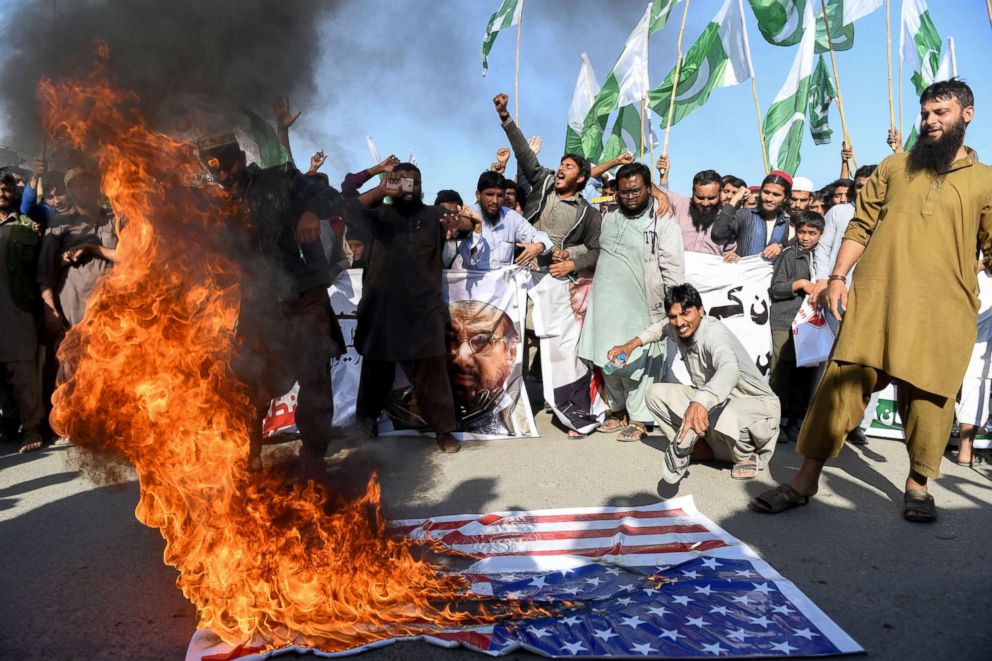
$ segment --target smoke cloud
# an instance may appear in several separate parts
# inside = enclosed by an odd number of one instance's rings
[[[4,114],[3,141],[26,155],[38,150],[43,140],[34,88],[42,77],[57,79],[85,73],[92,64],[95,40],[103,40],[110,49],[109,65],[119,85],[138,93],[145,114],[157,127],[175,134],[203,127],[202,116],[214,115],[214,125],[241,107],[253,108],[265,117],[271,116],[269,105],[276,95],[289,94],[295,106],[308,101],[316,91],[315,72],[321,50],[320,25],[335,8],[332,2],[245,0],[142,0],[79,0],[57,3],[55,17],[49,2],[26,2],[13,5],[6,15],[5,45],[8,55],[0,69],[0,85]],[[210,130],[221,130],[221,126],[206,126]]]

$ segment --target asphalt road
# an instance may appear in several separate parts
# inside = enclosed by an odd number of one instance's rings
[[[820,493],[810,506],[772,518],[745,510],[749,497],[789,476],[799,462],[792,445],[780,445],[768,471],[749,483],[732,482],[728,469],[707,465],[693,466],[677,495],[691,494],[702,512],[751,547],[806,594],[877,659],[986,659],[992,657],[992,516],[992,470],[987,466],[961,468],[945,460],[943,476],[931,487],[941,513],[934,525],[911,524],[901,520],[902,486],[908,461],[899,441],[873,439],[866,448],[847,447],[825,472]],[[194,611],[175,586],[176,573],[161,562],[164,544],[158,532],[141,526],[132,515],[139,491],[135,482],[99,487],[79,476],[72,448],[54,446],[30,455],[17,455],[15,446],[0,446],[0,659],[182,659],[196,623]],[[353,450],[347,461],[379,466],[387,517],[395,518],[503,510],[652,503],[675,493],[659,488],[659,461],[666,441],[654,435],[642,443],[618,443],[606,434],[573,441],[552,426],[546,413],[537,414],[542,438],[468,443],[458,455],[438,454],[432,441],[412,438],[379,439]],[[365,654],[370,659],[483,659],[467,650],[443,650],[420,643],[405,643]],[[508,658],[539,658],[522,653]]]

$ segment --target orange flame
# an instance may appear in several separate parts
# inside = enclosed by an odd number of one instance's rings
[[[218,192],[183,185],[202,171],[193,146],[149,129],[135,109],[135,95],[114,87],[102,61],[85,80],[39,83],[39,97],[48,133],[98,158],[102,187],[121,223],[117,265],[100,283],[81,322],[68,333],[61,356],[72,374],[56,393],[52,424],[81,447],[116,452],[134,464],[142,490],[135,516],[146,525],[160,529],[166,541],[164,560],[179,570],[178,586],[198,610],[200,624],[233,645],[262,640],[270,647],[298,644],[338,650],[392,636],[409,635],[493,618],[484,608],[453,610],[452,601],[466,596],[466,582],[414,557],[410,542],[389,537],[379,510],[379,488],[373,475],[365,496],[354,502],[337,503],[322,486],[309,482],[288,486],[276,477],[246,471],[250,427],[256,420],[245,385],[231,375],[243,269],[224,252],[225,222],[234,210]]]

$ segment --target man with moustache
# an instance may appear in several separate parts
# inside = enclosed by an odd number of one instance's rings
[[[691,458],[702,460],[716,459],[733,462],[731,477],[735,479],[751,479],[766,466],[774,452],[779,432],[780,402],[740,341],[720,320],[707,316],[699,292],[690,284],[682,284],[667,290],[664,301],[667,317],[663,317],[635,334],[627,343],[609,349],[608,356],[613,361],[623,354],[629,355],[636,349],[669,339],[677,345],[692,384],[656,383],[647,390],[646,403],[669,443],[663,464],[662,479],[669,484],[678,483],[684,475]]]
[[[524,266],[540,255],[550,255],[553,245],[547,234],[537,229],[518,213],[504,206],[505,180],[501,174],[490,170],[481,174],[477,185],[476,202],[470,209],[479,218],[470,237],[461,241],[458,245],[460,267],[469,270],[494,270],[513,265]],[[521,253],[515,258],[513,253],[519,248]]]
[[[447,311],[442,292],[442,255],[445,242],[456,234],[465,235],[473,228],[472,219],[463,212],[452,212],[440,206],[426,206],[422,201],[422,174],[415,164],[401,162],[377,187],[362,195],[360,201],[367,207],[366,220],[372,241],[369,260],[363,272],[363,294],[357,310],[357,323],[354,346],[363,357],[356,407],[357,424],[369,438],[377,434],[376,423],[392,389],[398,365],[410,380],[417,411],[424,425],[434,431],[439,449],[444,452],[458,452],[459,446],[452,433],[456,428],[454,403],[446,366],[445,321]],[[391,205],[381,204],[387,195],[393,200]]]
[[[789,482],[754,498],[750,507],[760,512],[775,513],[806,504],[817,492],[819,478],[826,461],[840,452],[847,434],[857,426],[870,395],[897,380],[899,412],[904,425],[910,466],[905,485],[903,518],[924,523],[937,520],[936,505],[928,490],[928,478],[937,477],[954,415],[955,398],[964,376],[976,337],[978,251],[982,251],[986,270],[992,265],[992,168],[979,163],[977,153],[964,145],[965,129],[975,114],[973,91],[962,81],[952,80],[931,84],[921,95],[920,139],[910,152],[891,155],[879,165],[857,198],[856,210],[828,280],[827,301],[830,313],[843,324],[797,441],[797,449],[804,457],[801,467]],[[845,276],[857,263],[849,294]]]
[[[715,170],[704,170],[695,174],[692,181],[692,194],[691,199],[668,189],[663,189],[670,203],[676,220],[681,230],[684,250],[688,252],[696,252],[724,256],[731,253],[734,247],[733,242],[716,241],[712,236],[713,226],[721,206],[721,199],[723,184],[720,176]],[[661,157],[656,164],[657,169],[667,171],[669,162],[667,157]]]
[[[554,246],[553,253],[538,260],[539,265],[548,266],[548,271],[552,276],[562,278],[581,271],[594,269],[600,250],[599,240],[601,216],[581,195],[591,175],[591,165],[583,156],[576,154],[564,154],[556,171],[541,165],[535,153],[507,110],[508,96],[501,93],[494,97],[493,102],[518,164],[520,172],[532,189],[525,199],[517,201],[522,205],[524,217],[538,229],[546,233]]]
[[[713,226],[712,235],[717,242],[737,242],[735,253],[741,258],[759,254],[766,260],[774,260],[789,238],[789,218],[785,211],[792,187],[792,179],[786,172],[774,171],[766,176],[762,182],[757,205],[754,209],[738,208],[750,192],[740,189],[719,212]]]
[[[496,435],[509,435],[513,426],[510,417],[513,402],[505,394],[514,365],[519,335],[510,317],[500,309],[488,303],[474,300],[452,302],[449,307],[450,316],[446,332],[447,358],[448,372],[451,382],[459,428],[465,431]]]
[[[681,231],[671,215],[663,193],[652,187],[650,170],[641,162],[621,166],[616,175],[618,209],[607,214],[603,222],[600,241],[601,251],[578,344],[578,356],[601,368],[608,367],[608,350],[664,317],[665,292],[684,281],[684,257]],[[635,349],[625,357],[623,366],[613,370],[604,370],[606,398],[610,413],[600,432],[619,432],[617,441],[639,441],[646,435],[646,426],[654,421],[644,401],[646,390],[664,375],[664,349],[659,343],[646,350]]]

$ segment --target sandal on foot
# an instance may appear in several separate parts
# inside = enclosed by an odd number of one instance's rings
[[[811,498],[801,494],[789,484],[781,484],[762,493],[750,500],[749,507],[752,511],[768,514],[776,514],[791,509],[807,505]]]
[[[734,464],[731,471],[731,477],[736,480],[747,480],[756,477],[758,470],[757,458],[753,455],[746,460]]]
[[[903,518],[908,521],[925,523],[937,521],[937,512],[934,499],[925,489],[909,489],[904,495],[904,507]]]
[[[440,450],[445,453],[457,453],[460,449],[460,444],[451,433],[445,433],[437,435],[437,444]]]
[[[22,454],[35,451],[41,449],[43,446],[43,440],[40,434],[36,432],[28,432],[23,435],[23,439],[18,451]]]
[[[617,436],[617,441],[622,442],[635,442],[643,440],[647,435],[645,427],[635,423],[631,423],[624,427]]]
[[[596,429],[597,432],[604,433],[613,433],[621,431],[626,426],[620,418],[616,417],[609,417],[605,422]]]
[[[666,450],[662,467],[662,480],[669,484],[677,484],[683,477],[688,467],[693,450],[699,438],[694,430],[688,429],[681,443],[678,442],[678,433],[673,439]]]

